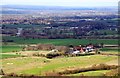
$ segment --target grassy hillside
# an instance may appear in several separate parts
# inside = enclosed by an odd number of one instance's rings
[[[117,60],[118,57],[116,56],[111,56],[95,55],[91,55],[93,56],[88,56],[72,57],[67,57],[61,58],[49,59],[41,57],[24,57],[16,58],[6,59],[0,60],[1,61],[3,62],[3,67],[4,65],[3,69],[5,73],[13,73],[11,72],[15,73],[22,74],[20,73],[27,74],[43,75],[47,72],[54,71],[54,72],[59,71],[60,71],[70,68],[79,68],[93,65],[94,64],[106,63],[112,60]],[[11,65],[7,63],[12,63]]]

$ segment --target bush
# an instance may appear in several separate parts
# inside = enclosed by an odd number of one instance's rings
[[[34,53],[33,56],[44,57],[46,57],[44,54]]]
[[[76,56],[85,56],[90,55],[94,55],[94,53],[86,53],[84,54],[76,54]]]
[[[46,58],[50,58],[49,59],[59,56],[63,55],[62,54],[58,52],[54,53],[48,53],[46,56]]]
[[[44,76],[62,76],[60,74],[53,72],[49,72],[44,74],[46,75]]]
[[[36,47],[37,50],[48,50],[48,51],[56,48],[55,47],[55,46],[51,44],[38,44]]]
[[[80,68],[72,70],[66,70],[62,72],[58,72],[60,75],[65,74],[72,74],[84,72],[90,71],[101,70],[106,70],[115,69],[119,67],[114,65],[109,66],[111,65],[101,64],[96,64],[98,65],[94,65],[90,67],[86,68]]]
[[[4,75],[5,74],[3,70],[4,69],[0,69],[0,75]]]
[[[18,75],[14,73],[11,73],[6,75],[9,77],[18,77]]]
[[[81,56],[94,55],[94,53],[90,53],[82,54],[65,54],[65,52],[53,52],[48,54],[47,53],[46,58],[50,58],[50,59],[55,57],[62,56],[62,55],[65,56],[72,57]]]
[[[116,69],[113,69],[109,72],[105,73],[105,76],[120,76],[120,67]]]
[[[55,46],[55,50],[56,49],[60,52],[64,52],[64,53],[70,50],[69,49],[67,46]]]
[[[24,51],[28,50],[27,51],[33,50],[37,51],[38,50],[48,50],[48,51],[56,48],[55,47],[55,46],[51,44],[37,44],[39,45],[31,46],[29,45],[23,48],[23,52]]]

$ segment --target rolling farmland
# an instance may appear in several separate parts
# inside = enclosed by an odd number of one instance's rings
[[[25,74],[41,75],[45,75],[45,73],[53,71],[56,72],[68,69],[77,68],[87,67],[94,64],[106,63],[111,61],[114,60],[118,59],[118,57],[116,56],[111,56],[107,57],[109,56],[95,55],[91,55],[93,56],[89,56],[75,57],[68,57],[60,58],[52,59],[48,59],[41,57],[25,57],[21,58],[23,57],[13,58],[7,59],[3,59],[3,69],[5,73],[10,73]],[[26,67],[30,66],[29,67],[29,68]],[[117,65],[117,62],[116,63]],[[97,71],[96,72],[97,74]]]

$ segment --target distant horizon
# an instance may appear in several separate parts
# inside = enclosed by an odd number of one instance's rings
[[[17,4],[19,5],[15,4],[5,4],[1,5],[0,3],[0,6],[32,6],[36,7],[34,6],[38,7],[37,6],[50,7],[63,7],[70,8],[68,7],[77,8],[104,8],[115,7],[119,7],[117,6],[63,6],[57,5],[59,6],[55,5],[50,6],[52,5],[29,5]]]
[[[85,1],[81,0],[63,0],[65,1],[59,0],[32,0],[26,1],[28,0],[24,1],[26,0],[1,0],[0,5],[24,5],[39,6],[54,6],[69,7],[101,7],[114,6],[118,6],[118,4],[119,0],[93,0],[95,1],[91,0],[83,0]]]

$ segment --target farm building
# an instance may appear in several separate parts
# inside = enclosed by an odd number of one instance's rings
[[[90,44],[86,46],[81,46],[81,45],[73,47],[70,47],[69,52],[70,53],[74,54],[83,53],[88,53],[94,51],[94,46]]]
[[[55,46],[51,44],[40,44],[36,45],[33,46],[31,44],[30,46],[26,46],[23,50],[27,51],[26,50],[30,51],[31,49],[31,51],[34,50],[38,51],[36,50],[44,50],[52,52],[63,52],[67,54],[73,54],[86,53],[93,52],[95,50],[93,45],[89,44],[91,45],[81,46],[83,45],[75,46],[68,46],[70,47],[64,46]]]

